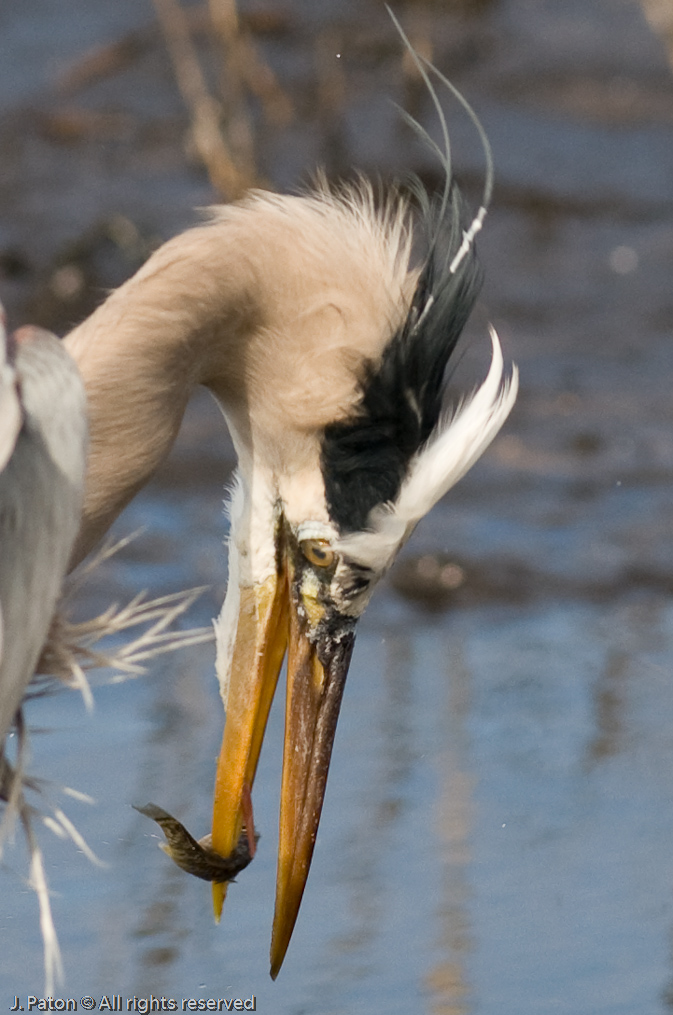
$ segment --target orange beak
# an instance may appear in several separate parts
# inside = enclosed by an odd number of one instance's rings
[[[269,711],[285,652],[289,644],[284,754],[280,806],[280,825],[276,899],[271,948],[271,976],[275,979],[281,967],[295,925],[315,845],[339,710],[354,641],[353,622],[332,612],[332,622],[326,623],[326,609],[313,599],[307,603],[290,559],[285,559],[280,575],[274,575],[256,588],[242,589],[237,630],[234,644],[223,741],[217,769],[212,830],[212,848],[227,856],[237,843],[243,819],[244,787],[252,787]],[[213,884],[214,913],[219,920],[227,885]]]
[[[243,804],[244,786],[252,788],[267,721],[279,674],[286,651],[288,633],[286,584],[284,575],[273,575],[257,587],[240,589],[239,615],[230,673],[224,733],[216,773],[212,830],[212,848],[222,856],[228,856],[237,844],[243,821]],[[228,884],[212,883],[214,916],[219,923]]]

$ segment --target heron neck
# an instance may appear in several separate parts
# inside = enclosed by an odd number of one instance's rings
[[[208,385],[226,415],[244,475],[265,469],[288,504],[320,485],[319,438],[327,425],[346,416],[359,396],[358,378],[363,361],[375,361],[405,315],[416,276],[408,270],[409,240],[404,207],[382,225],[374,213],[371,195],[366,190],[343,201],[326,195],[310,198],[257,194],[240,204],[218,209],[209,225],[187,231],[161,247],[138,272],[65,340],[83,375],[89,401],[91,441],[85,507],[76,560],[84,556],[159,465],[171,447],[193,388],[200,383]]]
[[[244,400],[244,363],[246,339],[255,325],[256,307],[246,261],[224,239],[222,230],[203,226],[168,242],[154,254],[137,274],[114,293],[85,321],[66,337],[65,344],[77,363],[88,394],[90,441],[86,494],[80,535],[73,556],[73,565],[79,562],[92,548],[139,489],[149,480],[172,446],[194,386],[217,381],[220,397],[235,416],[238,402]]]

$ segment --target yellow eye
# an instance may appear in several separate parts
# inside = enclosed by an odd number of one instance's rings
[[[304,539],[300,544],[303,554],[310,563],[317,567],[326,568],[332,564],[334,560],[334,553],[329,544],[326,540],[316,539]]]

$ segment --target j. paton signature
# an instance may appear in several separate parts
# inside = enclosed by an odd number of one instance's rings
[[[9,1006],[9,1012],[60,1011],[97,1010],[107,1012],[134,1012],[143,1015],[154,1012],[199,1011],[257,1011],[255,994],[245,998],[240,997],[224,998],[191,998],[143,997],[126,997],[116,994],[102,996],[99,1000],[89,995],[81,997],[79,1001],[74,998],[39,997],[35,995],[27,995],[24,1004],[18,995],[14,995],[13,1004]]]

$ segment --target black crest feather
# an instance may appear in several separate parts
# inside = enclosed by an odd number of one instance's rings
[[[365,361],[359,380],[361,395],[352,418],[326,426],[323,437],[321,465],[329,514],[341,533],[364,530],[373,507],[395,500],[412,456],[422,448],[440,419],[445,370],[477,298],[483,280],[473,244],[489,206],[493,183],[492,155],[486,134],[474,111],[460,93],[429,61],[415,52],[392,10],[387,9],[426,85],[440,121],[443,147],[436,145],[413,119],[403,113],[406,120],[437,154],[446,174],[443,194],[430,199],[420,183],[415,185],[429,246],[405,322],[385,347],[379,362]],[[480,137],[487,165],[481,206],[475,218],[469,217],[452,172],[451,146],[445,117],[429,74],[436,76],[467,111]]]
[[[472,244],[456,269],[450,270],[469,223],[457,184],[451,183],[449,198],[424,199],[423,217],[432,233],[430,249],[422,268],[406,320],[387,345],[379,362],[365,362],[360,379],[361,396],[353,418],[331,424],[325,429],[322,448],[322,470],[329,513],[340,532],[364,530],[372,507],[395,499],[411,458],[431,435],[441,413],[443,381],[446,367],[476,300],[483,276]]]

